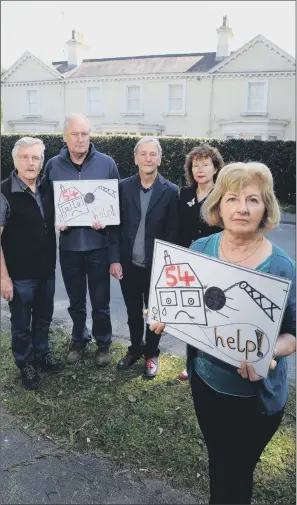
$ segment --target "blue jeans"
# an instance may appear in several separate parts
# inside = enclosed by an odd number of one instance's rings
[[[60,261],[62,274],[66,290],[69,298],[70,304],[68,311],[73,322],[72,337],[73,343],[79,343],[83,345],[89,340],[88,331],[86,324],[86,319],[87,315],[86,304],[87,284],[88,286],[92,310],[92,334],[95,339],[97,344],[101,349],[110,347],[111,342],[112,332],[110,314],[110,281],[108,251],[107,247],[90,251],[74,251],[60,250]]]
[[[11,317],[12,350],[16,363],[19,368],[23,368],[27,364],[39,359],[49,351],[48,336],[54,308],[55,278],[48,279],[37,279],[13,280],[13,299],[9,304]]]

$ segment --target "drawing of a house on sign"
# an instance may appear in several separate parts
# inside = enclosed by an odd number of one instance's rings
[[[225,262],[219,259],[156,239],[154,249],[148,308],[148,323],[158,321],[165,324],[165,332],[237,368],[243,359],[253,364],[255,371],[263,377],[267,376],[269,365],[280,329],[290,287],[291,281],[268,274]]]
[[[85,214],[89,212],[88,208],[84,200],[83,194],[77,189],[73,186],[65,189],[62,184],[60,186],[61,192],[58,204],[60,211],[61,211],[63,220],[66,222],[79,216]]]
[[[156,291],[158,303],[158,307],[160,316],[160,321],[167,324],[171,323],[180,324],[188,323],[202,325],[207,325],[207,321],[204,300],[202,284],[188,263],[175,264],[171,264],[171,259],[165,250],[165,264],[162,271],[156,286]]]

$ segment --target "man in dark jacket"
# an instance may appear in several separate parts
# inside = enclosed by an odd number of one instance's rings
[[[86,324],[86,295],[88,286],[92,309],[92,334],[96,341],[98,348],[96,353],[95,362],[98,367],[105,366],[110,362],[110,356],[109,349],[112,337],[112,331],[110,315],[110,273],[116,278],[121,279],[122,271],[120,263],[118,236],[118,226],[111,226],[105,227],[98,221],[94,221],[92,226],[60,227],[60,263],[65,286],[70,302],[69,313],[73,322],[72,345],[66,361],[74,363],[83,358],[85,347],[90,338]],[[87,118],[80,114],[71,114],[64,122],[64,139],[66,143],[58,155],[49,160],[45,168],[45,175],[49,181],[83,180],[119,179],[118,169],[113,159],[105,154],[98,152],[90,141],[90,128]]]
[[[147,306],[148,302],[154,243],[155,238],[177,244],[179,232],[179,204],[178,187],[167,180],[158,173],[158,167],[161,162],[162,151],[158,139],[151,137],[143,137],[136,145],[134,151],[135,164],[139,167],[139,172],[135,175],[120,182],[121,242],[121,262],[123,269],[123,277],[121,281],[121,287],[128,314],[128,324],[130,331],[131,344],[126,354],[117,365],[119,369],[126,369],[132,366],[144,353],[145,361],[144,378],[154,378],[158,371],[159,342],[160,338],[146,326],[145,346],[142,342],[144,330],[143,305]]]
[[[39,138],[23,137],[17,141],[12,151],[15,169],[9,178],[1,183],[1,231],[2,237],[1,258],[1,296],[9,303],[11,314],[12,351],[17,365],[20,369],[23,384],[26,389],[37,389],[40,383],[39,370],[56,373],[63,369],[63,364],[55,359],[50,351],[48,342],[49,330],[52,319],[54,304],[56,251],[56,239],[54,225],[54,207],[52,190],[47,181],[41,180],[39,174],[43,163],[45,146]]]

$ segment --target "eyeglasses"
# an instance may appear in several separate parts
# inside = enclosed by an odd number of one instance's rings
[[[35,155],[31,157],[27,155],[20,155],[19,157],[22,161],[27,162],[29,162],[31,159],[34,163],[38,163],[41,162],[41,158],[40,157]]]

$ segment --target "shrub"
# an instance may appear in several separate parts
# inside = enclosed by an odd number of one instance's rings
[[[296,141],[267,141],[238,139],[220,140],[216,139],[159,137],[163,152],[160,173],[173,182],[179,185],[185,185],[184,166],[186,154],[195,146],[205,142],[218,148],[221,153],[226,164],[235,161],[256,161],[264,163],[270,168],[274,177],[276,194],[279,201],[295,205],[296,189]],[[133,150],[139,137],[127,135],[95,135],[90,137],[96,149],[113,157],[117,164],[122,178],[129,177],[137,171],[134,163]],[[3,134],[1,138],[1,154],[2,180],[8,176],[13,168],[11,152],[15,143],[24,134]],[[33,135],[42,139],[46,146],[45,161],[58,154],[64,144],[62,134],[37,134]]]

